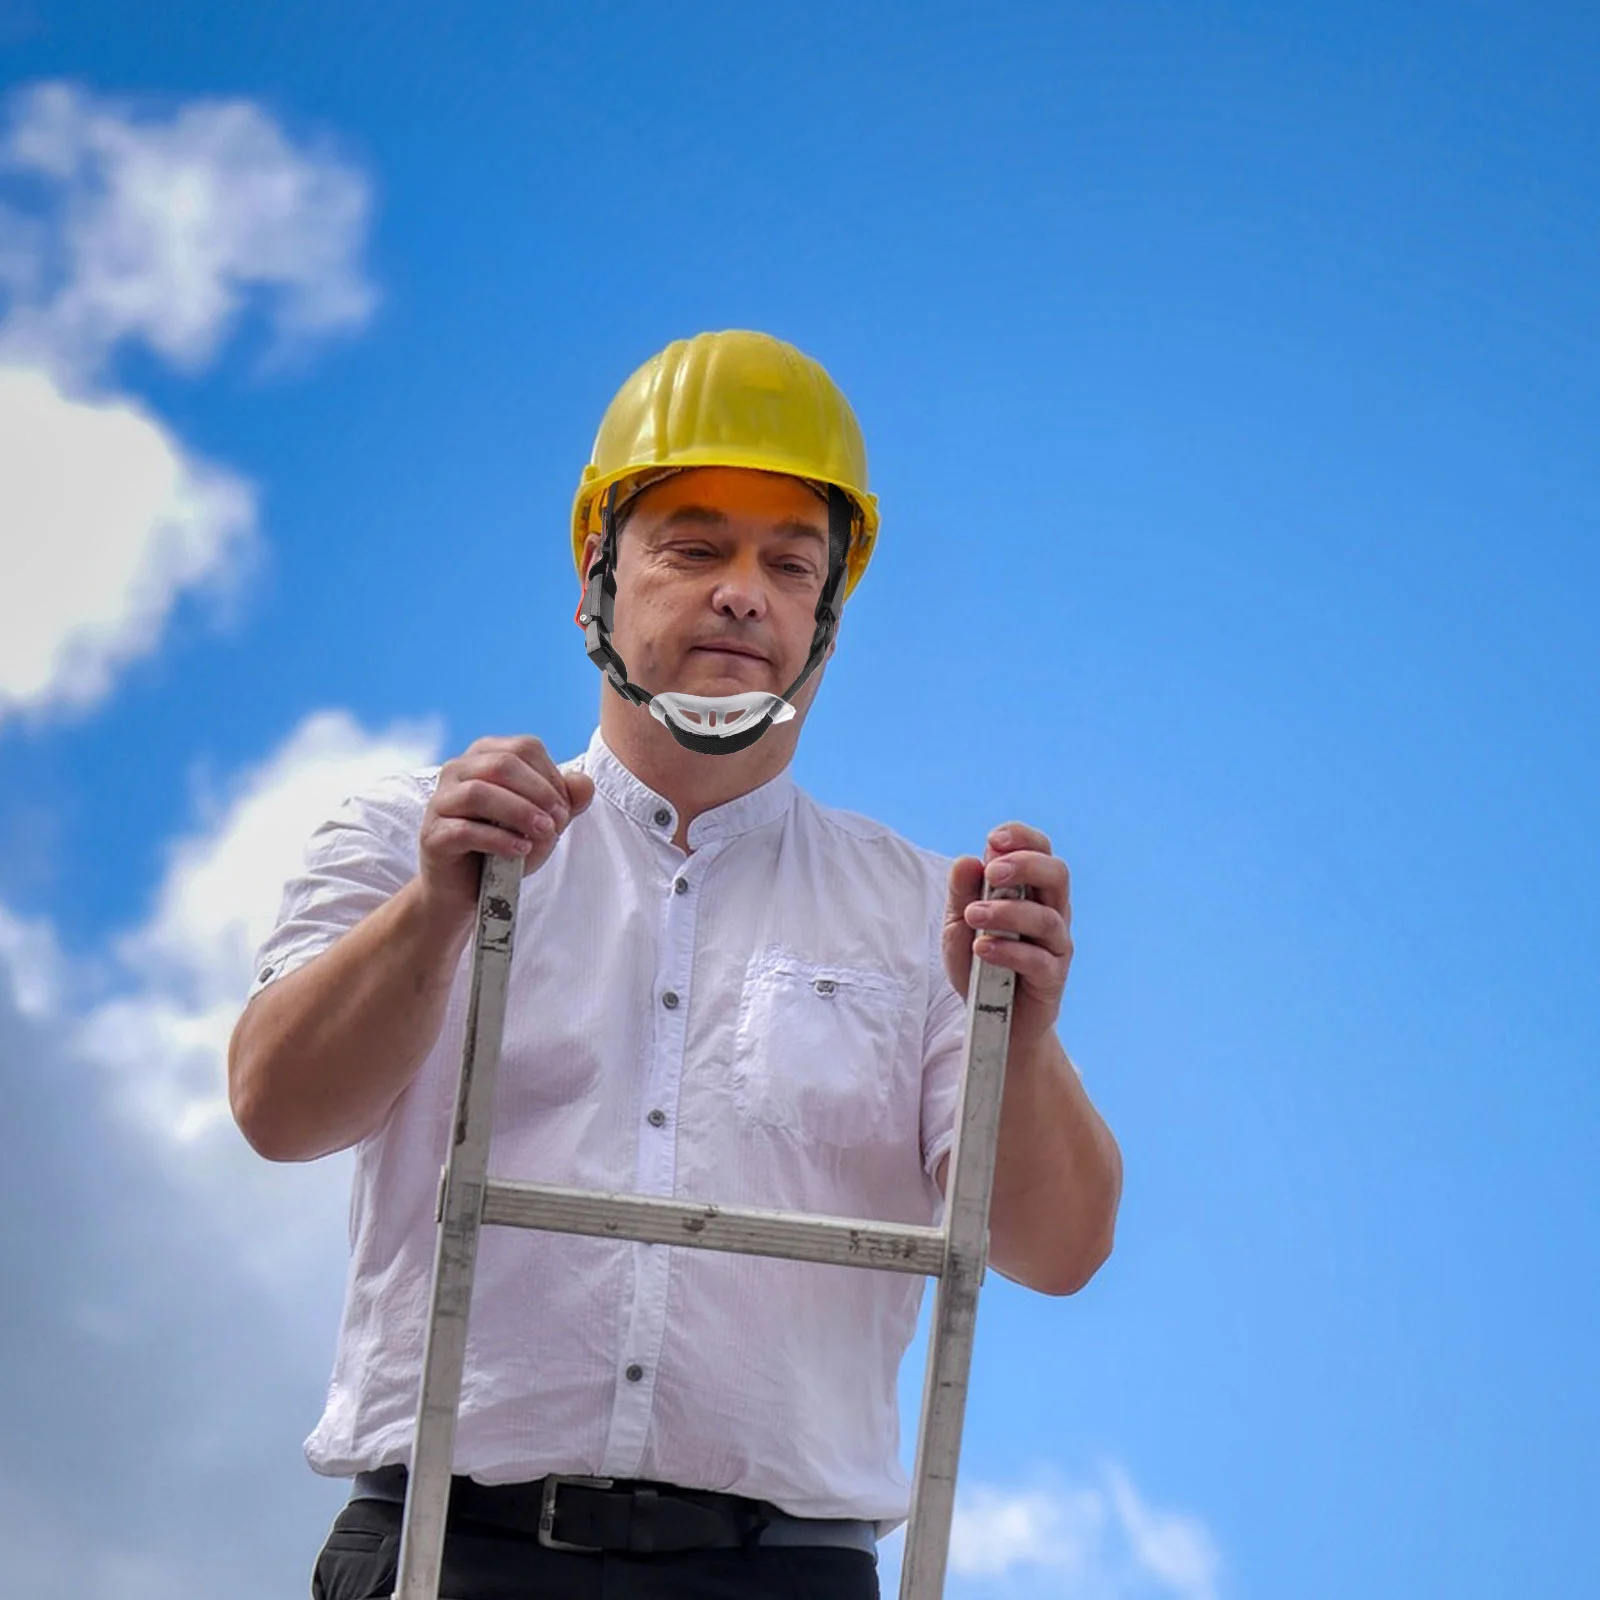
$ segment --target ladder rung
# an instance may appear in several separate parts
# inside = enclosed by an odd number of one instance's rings
[[[488,1225],[512,1226],[934,1276],[944,1269],[946,1242],[943,1229],[786,1212],[493,1179],[486,1185],[481,1222]]]

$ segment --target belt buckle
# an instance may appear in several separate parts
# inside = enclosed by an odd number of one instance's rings
[[[564,1483],[600,1488],[612,1488],[615,1479],[553,1474],[546,1477],[543,1487],[537,1540],[540,1545],[555,1550],[584,1553],[598,1553],[605,1547],[573,1543],[556,1538],[553,1531],[558,1487]]]

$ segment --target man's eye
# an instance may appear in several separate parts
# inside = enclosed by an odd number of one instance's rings
[[[676,553],[688,558],[715,558],[718,553],[713,550],[703,547],[676,547]],[[814,576],[811,568],[803,563],[791,561],[781,564],[783,570],[796,576],[809,578]]]

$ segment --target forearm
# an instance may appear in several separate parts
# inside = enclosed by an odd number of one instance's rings
[[[1090,1100],[1053,1032],[1028,1057],[1014,1057],[1008,1064],[1001,1116],[991,1208],[991,1262],[1006,1276],[1045,1293],[1073,1293],[1088,1281],[1110,1253],[1122,1180],[1121,1155],[1114,1137]]]
[[[313,960],[260,994],[247,1008],[232,1036],[228,1067],[230,1104],[239,1127],[256,1152],[272,1160],[309,1160],[352,1145],[378,1125],[411,1080],[440,1032],[454,974],[471,934],[472,918],[429,905],[417,878]]]

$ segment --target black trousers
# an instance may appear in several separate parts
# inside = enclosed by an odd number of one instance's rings
[[[647,1555],[567,1552],[546,1549],[530,1536],[453,1527],[446,1534],[440,1600],[880,1600],[875,1560],[863,1550],[829,1546],[760,1546],[747,1553],[735,1548]],[[365,1499],[350,1502],[340,1513],[317,1560],[312,1581],[312,1600],[389,1600],[396,1582],[402,1506]]]

